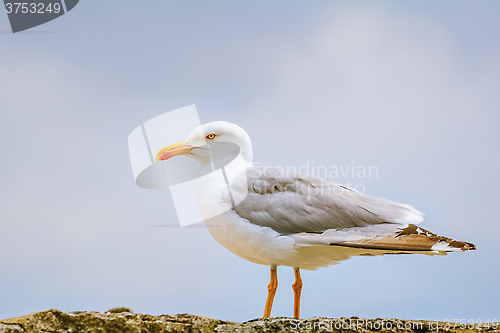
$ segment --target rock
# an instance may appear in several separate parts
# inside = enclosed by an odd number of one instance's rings
[[[332,319],[328,318],[297,319],[285,318],[260,318],[241,323],[219,320],[186,314],[154,316],[134,313],[128,308],[121,307],[112,309],[104,313],[94,312],[64,312],[54,309],[0,321],[0,333],[43,332],[72,333],[80,332],[91,333],[112,333],[116,332],[125,333],[208,332],[331,332],[430,332],[477,332],[500,333],[499,325],[477,326],[472,327],[469,323],[466,328],[460,328],[460,324],[441,322],[389,319],[361,319],[357,317]]]

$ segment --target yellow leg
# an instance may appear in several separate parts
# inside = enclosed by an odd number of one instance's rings
[[[295,282],[292,286],[293,291],[294,289],[294,318],[299,318],[300,314],[300,301],[302,286],[303,286],[300,274],[300,269],[298,268],[294,268],[295,276]]]
[[[274,298],[277,288],[278,283],[277,276],[277,268],[275,267],[271,267],[270,271],[271,275],[270,284],[269,282],[268,289],[268,295],[265,308],[264,315],[263,317],[270,317],[272,307]]]

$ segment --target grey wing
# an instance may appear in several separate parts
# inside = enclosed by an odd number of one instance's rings
[[[368,196],[339,184],[326,181],[318,178],[286,172],[277,168],[268,168],[252,167],[247,170],[248,194],[246,198],[235,207],[235,211],[242,217],[257,225],[271,228],[284,235],[300,233],[321,233],[330,229],[342,229],[358,227],[363,227],[387,223],[394,224],[403,224],[418,223],[423,220],[423,214],[411,206],[390,201],[385,199]]]

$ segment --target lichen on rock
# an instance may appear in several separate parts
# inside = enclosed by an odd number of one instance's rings
[[[275,318],[259,318],[243,323],[239,323],[186,314],[153,316],[145,314],[135,314],[130,308],[120,307],[111,309],[104,313],[96,312],[65,312],[53,309],[10,319],[0,320],[0,333],[26,333],[30,332],[84,333],[159,333],[176,332],[180,333],[231,332],[359,332],[365,333],[384,332],[406,333],[425,332],[451,332],[500,333],[498,325],[480,326],[460,328],[460,325],[453,327],[453,323],[425,321],[390,319],[361,319],[357,317],[345,318],[322,318],[318,317],[309,319]]]

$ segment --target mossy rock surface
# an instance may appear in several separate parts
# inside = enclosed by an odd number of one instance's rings
[[[260,318],[243,323],[239,323],[186,314],[153,316],[144,314],[136,314],[127,308],[114,308],[105,313],[93,312],[64,312],[57,310],[49,310],[9,319],[0,320],[0,333],[43,332],[72,333],[80,332],[85,333],[127,333],[206,332],[413,332],[469,332],[500,333],[498,326],[486,325],[462,328],[460,324],[426,321],[422,321],[391,319],[360,319],[356,317],[331,319],[327,318],[297,319],[285,318]]]

